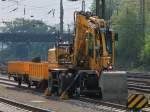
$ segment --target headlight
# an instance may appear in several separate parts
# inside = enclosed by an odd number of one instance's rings
[[[109,66],[108,69],[111,70],[114,68],[111,66]]]
[[[72,73],[68,73],[69,76],[72,76]]]

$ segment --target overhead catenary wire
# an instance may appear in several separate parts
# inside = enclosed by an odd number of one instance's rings
[[[13,6],[16,6],[16,4],[11,4],[13,5],[9,5],[1,8],[3,10],[7,8],[9,8]]]
[[[39,9],[46,10],[48,14],[49,16],[50,12],[48,12],[47,10],[51,11],[52,9],[52,14],[51,12],[52,16],[54,17],[56,13],[56,9],[51,7],[51,9],[48,8],[50,7],[44,6],[38,6],[23,4],[20,3],[27,0],[21,0],[23,1],[15,0],[19,2],[17,2],[17,7],[18,7],[17,10],[12,10],[17,8],[10,9],[11,10],[7,12],[14,12],[20,9],[20,6],[25,5],[27,9],[28,8],[32,8],[32,10],[38,10]],[[12,4],[14,5],[7,6],[2,9],[4,9],[15,6],[16,4]],[[68,9],[67,7],[67,10],[72,9],[70,8]],[[66,3],[68,2],[63,2]],[[44,15],[46,15],[45,13]],[[11,1],[12,0],[10,0],[10,1]]]
[[[28,10],[26,10],[30,7],[32,6],[29,6],[28,8],[28,5],[24,5],[24,6],[25,7],[21,8],[19,6],[14,8],[7,12],[9,13],[16,12],[17,11],[21,12],[21,10],[19,11],[20,8],[21,9],[23,9],[23,11],[23,15],[27,15],[28,13],[27,14]],[[47,8],[48,9],[44,9],[46,10],[44,14],[43,15],[43,16],[48,15],[52,15],[50,16],[55,17],[56,11],[56,9],[52,8],[51,9]],[[36,8],[34,7],[35,8],[32,7],[32,10],[38,10],[36,6]],[[31,14],[30,18],[32,15],[32,18],[34,14]],[[14,5],[13,5],[11,6],[16,6]],[[41,11],[40,9],[39,11]],[[38,8],[39,8],[39,7],[38,6]],[[5,13],[6,13],[6,12],[5,11]]]
[[[51,21],[55,20],[55,18],[58,22],[60,15],[59,16],[60,12],[60,11],[56,5],[58,5],[58,2],[50,2],[50,5],[42,4],[38,5],[40,4],[30,4],[33,2],[30,2],[32,0],[28,0],[29,2],[27,2],[24,0],[26,2],[20,2],[23,0],[17,0],[19,1],[18,5],[18,9],[14,11],[12,11],[12,10],[16,8],[16,7],[15,3],[14,6],[11,7],[1,12],[4,13],[4,20],[6,17],[6,21],[8,19],[9,21],[12,17],[13,20],[15,17],[23,17],[24,15],[24,6],[25,4],[26,15],[25,13],[25,18],[32,19],[38,19],[42,20],[41,19],[46,21],[50,21],[51,18]],[[67,2],[67,0],[64,0],[64,9],[70,11],[72,14],[71,10],[73,10],[73,9],[77,11],[81,9],[81,5],[75,5],[81,3],[81,1],[75,2]],[[53,9],[53,10],[49,15],[48,13],[48,12]],[[51,22],[53,25],[53,23],[55,24],[59,24],[56,22]],[[68,13],[64,13],[66,17],[67,14]],[[71,7],[72,4],[76,4],[74,5]],[[86,6],[87,4],[89,2],[86,2]],[[4,4],[5,6],[9,4]],[[10,12],[11,10],[12,12]],[[71,18],[70,16],[69,18]],[[68,18],[67,20],[69,20]],[[68,24],[67,22],[66,24]],[[9,14],[6,14],[7,13]]]

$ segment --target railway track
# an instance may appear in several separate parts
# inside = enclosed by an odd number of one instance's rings
[[[90,103],[93,103],[97,105],[101,106],[105,109],[111,110],[111,112],[126,112],[126,110],[127,110],[125,105],[121,105],[113,103],[106,102],[99,100],[94,99],[94,98],[80,97],[80,99],[78,100]]]
[[[148,75],[143,75],[143,73],[139,74],[141,73],[138,73],[137,77],[136,74],[130,76],[129,74],[128,79],[128,88],[129,90],[133,90],[141,92],[148,94],[150,94],[150,82],[149,78],[150,76]]]
[[[40,108],[26,104],[21,103],[14,100],[11,100],[6,98],[0,97],[0,102],[10,105],[15,107],[19,107],[18,108],[26,110],[30,112],[55,112],[51,110],[45,110],[47,109]],[[10,80],[6,77],[0,77],[0,84],[8,86],[17,87],[18,87],[18,84],[12,80]],[[24,85],[20,87],[24,89],[28,89],[30,88],[27,88],[27,86],[23,84]],[[32,88],[31,87],[30,90],[35,90]]]
[[[133,81],[128,81],[128,88],[129,90],[133,90],[146,93],[149,94],[150,94],[150,86],[147,85],[147,83],[146,81],[146,85],[144,81],[140,81],[140,82],[135,80]],[[2,77],[0,77],[0,84],[10,86],[18,86],[18,84],[12,80],[8,80],[8,78]],[[22,84],[21,88],[26,89],[28,89],[36,91],[36,89],[34,88],[27,88],[27,85],[23,84]]]
[[[129,78],[140,79],[138,78],[143,79],[150,79],[150,72],[127,72],[128,75],[126,76]]]
[[[30,112],[30,111],[23,109],[21,109],[17,107],[15,107],[11,105],[1,102],[0,103],[0,112]]]
[[[17,87],[21,89],[31,90],[37,92],[42,92],[42,93],[44,92],[38,89],[36,89],[36,87],[29,88],[28,85],[22,83],[21,86],[18,86],[18,83],[16,82],[12,79],[10,80],[6,77],[1,77],[0,75],[0,85],[12,87]]]
[[[0,102],[2,102],[6,104],[8,104],[12,106],[17,107],[21,109],[22,109],[32,112],[55,112],[51,110],[48,110],[36,107],[29,105],[25,104],[15,101],[8,99],[0,97]]]
[[[76,99],[84,102],[86,102],[94,104],[101,106],[100,108],[101,110],[104,109],[104,112],[107,110],[107,112],[125,112],[125,106],[120,105],[106,102],[103,102],[99,100],[97,100],[86,98],[80,97],[82,98]],[[14,81],[8,82],[10,81],[6,78],[4,78],[0,77],[0,85],[1,83],[4,84],[14,86],[16,86],[17,83],[13,82]],[[16,104],[16,101],[15,104],[12,105],[19,105],[19,107],[23,108],[27,110],[26,108],[28,108],[28,107],[23,106],[25,105],[21,106],[20,105],[21,104]],[[36,111],[32,110],[35,112],[48,112],[46,111]],[[30,107],[29,107],[28,111],[29,110],[33,109]],[[0,97],[0,103],[1,101],[2,100],[4,99],[2,99]],[[7,101],[5,102],[5,99],[4,100],[4,103],[6,103],[7,103]],[[9,104],[11,104],[10,102]]]
[[[135,78],[137,79],[132,78],[128,78],[128,83],[135,83],[139,85],[139,84],[144,85],[150,86],[150,80],[148,79],[141,79],[137,78],[139,79]]]
[[[114,111],[115,112],[126,112],[126,106],[122,105],[120,105],[113,103],[106,102],[98,100],[85,97],[79,97],[81,98],[77,100],[79,100],[85,102],[93,103],[97,105],[99,105],[105,108],[105,109],[108,108]],[[129,83],[128,81],[128,88],[129,90],[133,90],[146,93],[149,94],[150,94],[150,86],[144,86],[148,83],[141,80],[140,81],[132,80],[128,79]],[[8,78],[4,77],[0,77],[0,84],[4,84],[12,86],[17,86],[17,82],[16,84],[13,80],[8,80]],[[26,87],[22,87],[24,88],[28,89]],[[146,111],[144,112],[148,112],[150,111]],[[1,97],[0,100],[1,102]],[[149,106],[150,108],[150,103]],[[37,110],[36,112],[38,112]],[[45,112],[44,110],[43,112]]]
[[[150,86],[136,85],[132,84],[128,84],[128,89],[131,90],[135,90],[136,91],[145,93],[150,94]]]
[[[85,97],[80,97],[80,99],[78,100],[86,102],[93,103],[102,107],[103,108],[105,108],[103,109],[108,111],[106,112],[127,112],[128,110],[125,105],[122,105],[114,103],[106,102],[99,100],[89,98]],[[142,112],[150,112],[149,107],[150,109],[150,105],[149,103],[148,108],[143,109]]]

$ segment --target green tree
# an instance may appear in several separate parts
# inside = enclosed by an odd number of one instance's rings
[[[149,69],[150,67],[149,68],[150,60],[150,32],[149,34],[150,30],[150,23],[149,19],[150,21],[150,17],[148,14],[146,17],[146,24],[145,28],[146,30],[146,34],[144,35],[146,35],[144,43],[145,45],[143,47],[142,52],[141,50],[140,61],[142,62],[142,66],[146,69]],[[147,6],[150,6],[150,4],[147,4]]]
[[[143,62],[143,66],[146,67],[146,65],[148,69],[150,67],[148,66],[150,62],[150,34],[146,37],[145,42],[145,44],[141,52],[141,61]]]
[[[128,0],[124,0],[120,5],[119,12],[117,15],[113,15],[113,19],[112,17],[113,23],[113,27],[119,34],[119,41],[117,47],[117,63],[119,67],[126,68],[134,68],[140,66],[141,63],[140,62],[141,49],[142,49],[144,43],[144,39],[142,36],[141,24],[138,23],[141,23],[139,18],[138,11],[139,11],[138,2],[135,1],[135,2]],[[135,6],[136,4],[136,8]]]
[[[53,29],[55,28],[50,27],[43,22],[39,20],[31,20],[20,18],[16,18],[14,21],[10,22],[8,22],[4,23],[5,27],[1,28],[2,30],[2,32],[26,32],[30,33],[34,32],[35,33],[51,32],[56,29]]]

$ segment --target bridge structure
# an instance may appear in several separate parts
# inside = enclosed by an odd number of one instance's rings
[[[59,35],[56,33],[0,33],[0,42],[57,42],[55,41],[59,40]],[[68,33],[64,33],[62,39],[64,41],[71,41],[71,39],[72,35]]]
[[[59,37],[58,33],[0,33],[0,61],[6,61],[5,56],[7,51],[5,51],[5,46],[10,43],[14,44],[18,43],[22,43],[22,44],[27,46],[26,49],[22,49],[18,51],[16,51],[17,53],[27,55],[27,57],[26,55],[27,58],[30,53],[30,47],[28,46],[31,46],[33,42],[44,43],[50,43],[52,45],[56,44],[54,43],[60,40],[60,35]],[[69,41],[69,43],[72,39],[72,34],[68,33],[64,33],[62,37],[61,36],[61,40],[65,41]],[[45,54],[47,54],[47,51],[45,51]],[[23,44],[24,43],[26,44]]]

